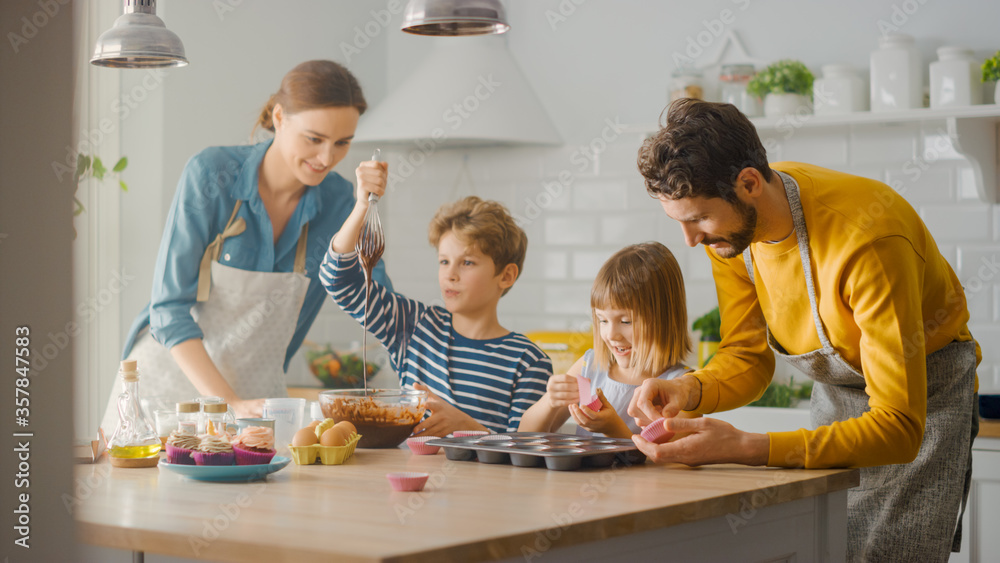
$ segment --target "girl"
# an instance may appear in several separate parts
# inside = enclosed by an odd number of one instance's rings
[[[576,434],[587,435],[601,433],[610,437],[627,438],[640,431],[634,420],[626,415],[627,408],[635,390],[648,378],[673,379],[691,370],[680,362],[692,347],[687,327],[685,293],[681,271],[672,253],[661,243],[651,242],[626,247],[615,254],[602,266],[593,285],[591,297],[594,349],[588,351],[564,374],[551,376],[544,396],[523,415],[519,431],[555,432],[571,415],[579,426]],[[602,408],[596,412],[580,404],[578,376],[589,379],[591,389],[601,400]]]
[[[332,169],[346,156],[366,103],[357,79],[344,67],[331,61],[318,60],[302,63],[290,71],[262,110],[257,126],[274,133],[273,139],[254,145],[208,148],[193,156],[183,171],[167,220],[157,259],[151,301],[134,321],[122,357],[136,359],[143,374],[142,393],[152,409],[173,408],[175,402],[203,395],[222,397],[240,417],[260,416],[264,398],[287,396],[284,373],[324,302],[325,292],[316,276],[330,239],[354,208],[353,185]],[[357,181],[372,190],[385,187],[387,172],[383,163],[363,162],[356,171]],[[122,386],[116,381],[102,427],[111,433],[117,421],[116,399]],[[375,278],[389,285],[381,263],[376,269]]]

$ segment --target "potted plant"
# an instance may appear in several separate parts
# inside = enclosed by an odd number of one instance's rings
[[[1000,104],[1000,50],[997,53],[984,61],[981,67],[982,71],[982,82],[997,81],[994,93],[994,104]]]
[[[764,112],[767,117],[779,116],[798,112],[804,109],[806,113],[811,113],[811,97],[814,79],[812,72],[800,61],[786,59],[775,62],[754,76],[747,85],[747,92],[764,100]]]
[[[699,331],[700,335],[698,349],[698,362],[699,368],[704,367],[716,352],[719,346],[721,339],[721,320],[719,308],[716,307],[694,321],[692,325],[693,330]]]

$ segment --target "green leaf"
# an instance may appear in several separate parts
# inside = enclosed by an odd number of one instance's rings
[[[128,161],[127,157],[122,156],[114,166],[112,170],[117,173],[123,171],[127,167]]]
[[[76,180],[77,184],[84,175],[89,167],[90,167],[91,161],[90,157],[82,153],[81,152],[78,156],[76,172]]]
[[[101,158],[95,157],[93,159],[93,172],[95,177],[99,180],[103,180],[104,176],[107,170],[100,159]]]
[[[74,212],[74,216],[78,216],[83,213],[85,209],[82,203],[78,198],[74,197],[75,207]]]
[[[126,192],[128,191],[128,187],[127,185],[124,181],[120,180],[119,179],[119,183],[122,190]]]

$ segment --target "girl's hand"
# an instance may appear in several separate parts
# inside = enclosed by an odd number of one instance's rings
[[[552,375],[548,380],[546,395],[551,408],[556,409],[579,403],[579,387],[576,376],[568,374]]]
[[[638,434],[632,436],[633,442],[648,458],[656,463],[681,463],[691,466],[719,463],[738,463],[748,465],[766,465],[769,453],[769,436],[765,434],[756,434],[744,432],[723,421],[712,418],[671,418],[665,421],[667,429],[678,434],[685,433],[684,437],[659,445],[648,441]]]
[[[470,416],[433,393],[424,384],[416,383],[413,388],[420,390],[427,390],[428,394],[426,405],[432,414],[417,425],[413,430],[413,435],[436,436],[445,436],[457,430],[489,430],[477,422]]]
[[[365,161],[360,164],[356,170],[357,184],[356,193],[357,201],[357,205],[367,207],[369,194],[374,194],[380,197],[384,195],[387,184],[387,177],[388,163],[376,161]]]
[[[599,388],[597,394],[602,404],[602,408],[596,412],[585,406],[570,404],[569,409],[571,415],[579,426],[591,432],[604,434],[610,437],[627,438],[633,435],[631,431],[620,417]]]

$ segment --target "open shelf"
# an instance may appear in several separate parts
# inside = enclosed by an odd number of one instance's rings
[[[993,204],[1000,203],[1000,184],[997,173],[998,153],[998,124],[1000,120],[1000,104],[986,104],[957,108],[923,108],[890,112],[859,112],[841,115],[794,114],[780,117],[756,117],[751,120],[761,135],[776,131],[807,130],[840,127],[865,127],[905,123],[938,124],[946,131],[954,149],[968,161],[973,171],[978,194],[983,201]],[[629,128],[648,136],[657,130],[657,125]]]

